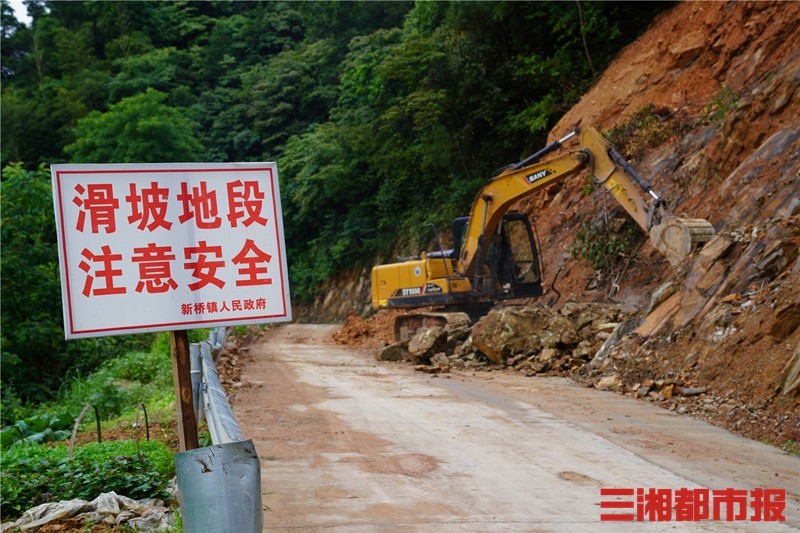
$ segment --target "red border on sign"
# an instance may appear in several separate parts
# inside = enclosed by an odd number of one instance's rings
[[[129,331],[133,333],[139,330],[163,327],[199,325],[217,322],[236,322],[275,318],[287,317],[286,293],[284,283],[283,260],[280,237],[277,222],[278,218],[274,175],[272,167],[260,167],[256,168],[230,168],[156,169],[84,170],[63,170],[55,172],[57,185],[62,248],[63,249],[69,323],[70,333],[78,335],[116,331]],[[264,315],[212,320],[185,321],[132,326],[79,330],[74,329],[74,325],[69,271],[61,181],[61,174],[116,174],[139,173],[171,173],[208,172],[264,172],[268,172],[273,202],[273,218],[276,222],[275,227],[276,242],[278,253],[281,287],[281,297],[283,308],[283,314]]]

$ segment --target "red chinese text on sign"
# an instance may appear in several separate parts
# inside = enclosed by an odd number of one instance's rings
[[[101,253],[96,254],[86,248],[82,250],[81,255],[84,259],[79,263],[78,267],[86,273],[82,294],[87,297],[117,294],[122,294],[126,293],[126,288],[114,285],[114,278],[122,275],[122,269],[112,266],[122,260],[122,255],[117,253],[112,253],[110,246],[106,245],[101,248]],[[97,277],[99,284],[94,284]]]
[[[154,243],[148,243],[147,247],[133,249],[134,255],[131,260],[139,265],[139,280],[135,290],[141,293],[144,289],[149,293],[161,293],[178,288],[177,284],[171,275],[171,263],[176,257],[172,252],[171,246],[159,246]]]
[[[207,182],[201,181],[199,186],[189,189],[188,183],[181,183],[181,192],[177,197],[182,206],[182,212],[178,219],[182,224],[193,219],[198,229],[215,229],[221,227],[222,221],[218,214],[218,205],[216,191],[211,189],[209,192]]]
[[[116,229],[116,211],[119,207],[119,200],[113,195],[113,188],[111,184],[91,184],[85,187],[79,183],[74,189],[78,194],[73,199],[73,203],[81,209],[78,214],[76,228],[80,232],[84,231],[87,213],[89,214],[91,233],[98,233],[101,227],[108,233],[114,233]]]
[[[254,223],[266,226],[268,220],[261,215],[265,194],[260,191],[258,182],[249,181],[243,182],[238,180],[228,184],[228,192],[229,210],[228,219],[233,227],[237,227],[237,221],[243,217],[242,224],[246,227]]]
[[[268,285],[272,284],[272,279],[266,276],[268,269],[267,264],[271,261],[272,257],[258,248],[256,244],[251,239],[247,239],[244,246],[237,256],[233,258],[233,263],[240,266],[238,270],[241,279],[237,279],[236,286]]]
[[[166,221],[169,189],[163,187],[159,187],[157,182],[151,182],[150,188],[142,188],[141,194],[137,193],[136,183],[131,183],[129,193],[126,200],[130,207],[131,214],[128,218],[129,223],[139,222],[138,227],[140,230],[146,228],[151,232],[160,227],[169,230],[172,226],[172,222]]]
[[[192,276],[197,280],[187,286],[191,291],[195,291],[211,283],[218,288],[224,288],[225,282],[216,276],[218,270],[226,265],[222,259],[222,246],[209,246],[206,241],[202,241],[195,247],[187,248],[184,252],[185,260],[196,259],[193,261],[187,261],[184,265],[185,268],[191,270]]]

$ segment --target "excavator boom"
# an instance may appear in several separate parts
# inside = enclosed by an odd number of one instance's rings
[[[674,265],[680,262],[696,244],[709,240],[714,233],[713,227],[707,221],[700,219],[680,219],[671,214],[666,203],[654,192],[652,188],[594,128],[587,128],[580,135],[580,149],[545,161],[524,165],[530,160],[535,158],[537,154],[520,163],[508,167],[483,187],[476,196],[470,212],[470,225],[460,253],[459,273],[471,280],[478,266],[482,262],[489,237],[494,233],[504,213],[516,202],[555,181],[567,178],[587,168],[595,184],[605,189],[624,208],[627,213],[651,238],[655,246]],[[560,145],[569,136],[549,146]],[[640,191],[648,195],[648,202]]]

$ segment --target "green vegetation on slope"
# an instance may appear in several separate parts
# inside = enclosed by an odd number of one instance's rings
[[[170,499],[166,489],[175,472],[172,450],[162,443],[154,441],[142,441],[138,448],[135,441],[109,441],[88,444],[75,449],[73,459],[69,459],[68,447],[62,444],[55,447],[39,446],[16,446],[3,450],[3,467],[1,477],[3,489],[0,499],[0,510],[5,520],[19,516],[28,509],[42,503],[78,498],[91,501],[100,494],[113,491],[134,499],[151,498]]]

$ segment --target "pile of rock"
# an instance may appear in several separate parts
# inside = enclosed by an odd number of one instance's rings
[[[480,369],[485,368],[510,367],[528,375],[543,373],[563,373],[575,370],[590,361],[594,354],[618,327],[623,316],[618,306],[609,304],[589,303],[568,303],[559,309],[534,306],[496,308],[471,326],[462,322],[454,327],[433,327],[420,330],[409,340],[386,346],[378,350],[377,359],[395,361],[406,360],[415,364],[419,370],[431,372],[447,372],[451,367]]]

